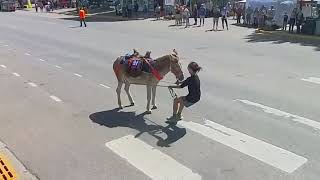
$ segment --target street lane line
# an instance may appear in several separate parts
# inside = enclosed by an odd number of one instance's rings
[[[0,65],[2,68],[8,68],[4,65]]]
[[[32,87],[36,87],[38,86],[34,83],[30,82],[28,84]]]
[[[42,59],[38,59],[43,62],[46,61]]]
[[[132,135],[129,135],[106,143],[105,145],[111,150],[118,155],[126,160],[132,165],[141,171],[152,179],[159,180],[165,180],[169,179],[176,180],[180,179],[187,180],[201,180],[201,176],[197,173],[193,173],[190,169],[181,164],[169,156],[140,140]]]
[[[8,47],[10,45],[4,45],[2,46]]]
[[[32,55],[28,53],[24,53],[26,54],[25,55],[30,56]]]
[[[320,84],[320,78],[312,77],[310,77],[306,79],[304,78],[300,80],[302,80],[308,82],[319,84]]]
[[[307,159],[303,157],[268,143],[229,128],[208,120],[205,120],[205,125],[200,124],[193,122],[180,121],[179,124],[195,132],[211,139],[227,146],[247,155],[263,162],[281,170],[288,173],[292,173],[293,172],[308,161]]]
[[[75,73],[74,74],[75,76],[82,77],[82,75]]]
[[[54,66],[57,68],[62,69],[62,67],[57,65]]]
[[[52,95],[51,97],[50,95],[50,98],[57,102],[62,102],[62,100],[57,97]]]
[[[13,72],[15,73],[11,73],[15,76],[20,77],[21,75],[17,73]]]
[[[110,87],[103,84],[98,84],[101,86],[106,88],[110,88]]]
[[[313,128],[316,130],[320,130],[320,122],[306,118],[296,115],[286,112],[273,108],[257,103],[246,100],[235,100],[241,102],[245,104],[260,108],[266,113],[272,114],[277,116],[286,117],[284,118],[289,118],[293,121],[300,123]]]

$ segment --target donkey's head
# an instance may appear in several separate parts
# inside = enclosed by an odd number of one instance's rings
[[[178,52],[174,49],[171,55],[170,56],[170,71],[175,75],[176,79],[180,80],[180,81],[184,80],[184,77],[182,69],[181,64],[179,61]]]

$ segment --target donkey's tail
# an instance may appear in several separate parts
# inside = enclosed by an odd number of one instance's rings
[[[119,82],[120,80],[120,67],[121,69],[120,61],[120,57],[119,57],[114,61],[113,66],[113,70],[118,80]]]

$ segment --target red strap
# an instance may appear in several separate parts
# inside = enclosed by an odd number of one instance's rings
[[[163,80],[163,78],[159,72],[154,68],[152,66],[149,62],[150,61],[146,60],[145,61],[148,65],[150,68],[152,73],[156,78],[156,79],[160,81],[162,78]]]

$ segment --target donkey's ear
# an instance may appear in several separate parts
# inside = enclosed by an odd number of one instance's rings
[[[177,56],[178,54],[179,53],[175,50],[177,49],[173,49],[173,54]]]

